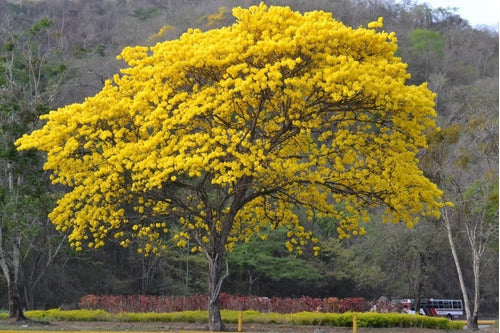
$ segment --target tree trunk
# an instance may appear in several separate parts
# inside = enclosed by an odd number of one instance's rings
[[[24,294],[24,298],[25,310],[34,310],[35,308],[35,292],[34,287],[29,286],[26,284],[25,283]]]
[[[210,300],[209,303],[208,307],[209,319],[209,327],[210,331],[224,331],[225,327],[223,323],[221,318],[220,309],[219,297],[218,294],[215,301]]]
[[[474,286],[474,301],[471,321],[467,323],[468,328],[474,329],[478,329],[478,319],[479,311],[480,291],[480,257],[476,250],[473,253],[473,264]]]
[[[18,320],[25,320],[26,318],[23,313],[21,299],[20,287],[21,267],[21,241],[22,237],[20,231],[18,231],[12,245],[12,268],[11,273],[10,282],[8,286],[9,300],[9,317]]]
[[[209,271],[208,284],[209,298],[208,303],[209,323],[209,327],[210,331],[225,331],[225,326],[223,325],[220,313],[220,303],[219,296],[222,285],[223,280],[228,276],[228,272],[227,261],[226,262],[226,273],[222,276],[222,265],[224,257],[223,249],[221,253],[215,253],[209,260]]]
[[[420,294],[416,294],[414,298],[414,306],[415,314],[420,314],[421,304],[420,298]],[[410,309],[411,311],[411,308]]]
[[[24,315],[22,307],[20,294],[19,290],[19,286],[15,283],[11,283],[8,287],[9,301],[9,318],[14,319],[18,321],[22,320],[26,320],[26,317]]]
[[[249,275],[249,284],[248,293],[251,297],[253,294],[253,287],[254,283],[258,280],[259,277],[254,277],[252,272],[250,272]]]
[[[467,326],[472,329],[473,317],[471,314],[470,305],[468,295],[458,255],[456,251],[456,247],[453,238],[451,227],[451,223],[450,223],[446,207],[443,210],[443,218],[447,232],[450,247],[455,264],[464,303],[464,308],[466,316]]]
[[[234,219],[238,211],[243,207],[245,200],[245,194],[251,183],[251,177],[245,177],[238,181],[229,212],[226,216],[222,224],[222,229],[218,231],[215,223],[212,218],[211,213],[207,215],[207,221],[212,221],[207,225],[211,225],[211,235],[212,239],[209,248],[204,250],[209,266],[208,286],[209,296],[208,302],[209,322],[209,327],[210,331],[224,331],[225,327],[222,322],[220,311],[220,303],[219,296],[222,286],[223,281],[229,276],[229,270],[225,246],[233,224]],[[223,265],[225,261],[226,272],[222,275]]]

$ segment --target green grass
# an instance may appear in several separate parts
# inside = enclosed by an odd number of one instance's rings
[[[491,325],[497,328],[499,327],[499,323],[498,320],[478,320],[478,324],[481,325]],[[468,323],[464,320],[459,320],[456,322],[459,322],[463,324],[464,325],[466,325]]]
[[[375,328],[388,327],[416,327],[438,329],[463,329],[463,322],[457,321],[450,321],[444,318],[392,313],[354,313],[350,312],[341,314],[337,313],[323,313],[305,312],[289,314],[267,313],[262,313],[255,311],[244,311],[242,318],[243,323],[298,325],[319,325],[339,327],[351,327],[353,323],[353,317],[356,316],[358,327],[371,327]],[[135,313],[125,312],[114,314],[101,310],[68,310],[53,309],[45,310],[26,311],[25,316],[32,320],[45,321],[57,320],[62,321],[106,321],[129,322],[174,322],[203,323],[208,321],[208,311],[188,311],[165,313]],[[227,323],[238,323],[238,311],[221,310],[222,320]]]

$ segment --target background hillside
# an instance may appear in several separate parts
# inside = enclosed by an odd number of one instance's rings
[[[62,188],[47,185],[49,175],[42,171],[39,157],[30,156],[14,157],[11,141],[40,125],[36,120],[38,115],[63,105],[82,101],[100,91],[106,79],[117,73],[123,64],[115,58],[126,45],[153,45],[158,42],[177,38],[189,28],[212,29],[233,23],[231,8],[236,5],[247,7],[260,1],[188,0],[85,0],[13,1],[0,0],[0,257],[12,255],[6,249],[13,240],[13,229],[27,243],[20,247],[22,286],[22,299],[28,309],[75,306],[80,297],[89,294],[132,294],[187,295],[204,293],[206,284],[205,260],[187,249],[172,247],[167,257],[143,257],[132,247],[125,249],[112,242],[97,251],[74,252],[64,240],[64,235],[55,230],[46,217]],[[471,253],[465,220],[474,219],[481,208],[484,212],[488,241],[481,255],[481,316],[498,316],[498,88],[499,41],[498,32],[474,29],[452,10],[383,0],[285,0],[265,2],[269,5],[287,5],[297,11],[325,10],[347,25],[358,27],[384,16],[384,30],[396,32],[399,42],[399,54],[408,65],[412,84],[426,82],[437,95],[436,106],[441,133],[429,133],[429,149],[421,154],[421,166],[428,177],[445,190],[447,200],[459,203],[451,214],[453,234],[466,279],[472,281]],[[270,234],[269,240],[238,245],[230,257],[230,275],[222,291],[233,294],[266,296],[363,297],[374,300],[382,296],[397,298],[410,297],[461,298],[460,288],[443,220],[424,220],[411,230],[402,225],[367,224],[364,237],[338,240],[334,221],[313,219],[309,224],[321,242],[322,250],[317,258],[311,252],[295,258],[285,249],[286,231]],[[10,176],[15,168],[28,170],[14,201],[11,194],[16,182]],[[7,308],[6,280],[0,277],[0,307]],[[487,188],[487,204],[480,207],[477,188]],[[13,217],[25,211],[22,224],[13,224]]]

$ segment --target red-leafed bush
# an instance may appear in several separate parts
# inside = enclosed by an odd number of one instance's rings
[[[293,313],[305,311],[316,312],[336,312],[340,313],[348,311],[367,311],[371,305],[363,298],[347,298],[343,299],[333,298],[312,298],[307,296],[303,296],[299,298],[275,298],[231,295],[221,292],[220,297],[221,308],[231,310],[253,310],[262,312]],[[80,308],[93,310],[100,309],[113,313],[122,312],[168,312],[194,310],[207,310],[207,296],[201,295],[195,295],[184,297],[154,296],[139,295],[121,296],[103,295],[99,296],[93,295],[86,295],[80,299],[79,304]]]
[[[207,306],[207,297],[202,295],[194,295],[186,297],[153,296],[145,295],[134,295],[126,296],[118,295],[114,296],[110,295],[103,295],[99,296],[93,295],[88,295],[81,298],[79,304],[80,308],[93,310],[100,309],[113,313],[122,312],[169,312],[189,310],[206,310]]]

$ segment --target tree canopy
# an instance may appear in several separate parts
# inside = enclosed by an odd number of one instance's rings
[[[129,66],[109,80],[101,92],[82,103],[69,105],[42,117],[48,121],[44,127],[19,140],[20,149],[35,148],[49,153],[45,168],[54,170],[53,181],[71,187],[50,217],[61,229],[72,229],[71,240],[77,248],[88,238],[90,247],[101,247],[108,236],[123,238],[123,246],[130,242],[130,231],[137,236],[145,236],[153,243],[175,223],[181,223],[180,242],[192,232],[201,246],[215,234],[245,239],[263,223],[289,224],[299,238],[305,235],[292,208],[298,203],[339,219],[341,236],[363,231],[357,221],[369,219],[365,206],[385,205],[389,220],[414,224],[416,214],[438,214],[440,192],[418,169],[417,151],[426,146],[425,130],[434,127],[434,95],[424,86],[406,86],[406,65],[394,56],[396,41],[395,35],[376,31],[381,22],[374,22],[371,29],[352,29],[332,19],[330,14],[317,11],[303,15],[286,8],[259,6],[248,10],[234,9],[237,23],[229,27],[207,31],[190,30],[177,40],[160,43],[152,47],[127,47],[120,56]],[[157,251],[154,247],[146,246],[145,251]]]

